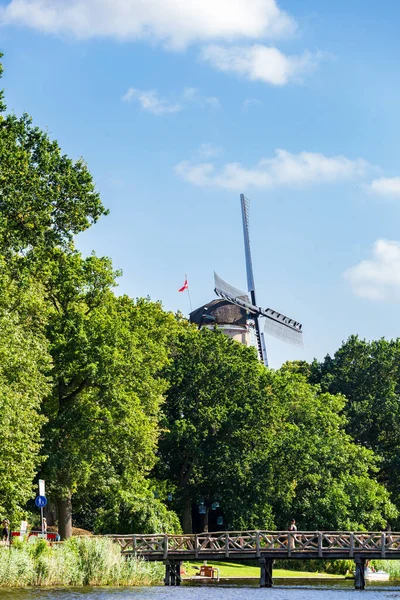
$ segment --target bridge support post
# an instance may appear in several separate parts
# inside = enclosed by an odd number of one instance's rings
[[[170,570],[171,582],[171,586],[176,586],[176,568],[175,561],[170,561]]]
[[[172,583],[172,585],[179,586],[181,585],[181,561],[177,560],[173,561],[174,565],[173,564],[174,579],[174,583]]]
[[[166,560],[168,561],[164,561],[165,567],[165,575],[164,582],[165,586],[170,586],[171,584],[171,568],[170,561]]]
[[[180,586],[182,581],[181,576],[181,561],[175,560],[164,560],[165,568],[165,576],[164,580],[165,586]]]
[[[176,585],[179,586],[180,586],[182,581],[181,572],[181,561],[177,561],[176,566],[177,572],[177,576]]]
[[[262,558],[259,560],[260,566],[260,587],[266,587],[268,588],[273,587],[273,559],[269,558]]]
[[[365,588],[365,557],[356,556],[355,559],[356,568],[355,577],[355,589],[358,590],[364,590]]]

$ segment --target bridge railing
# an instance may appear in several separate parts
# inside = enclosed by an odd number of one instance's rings
[[[187,555],[204,558],[209,554],[229,557],[238,554],[250,554],[259,557],[263,553],[283,553],[290,557],[294,554],[298,556],[304,553],[322,557],[328,554],[337,554],[346,555],[352,558],[355,552],[360,553],[379,553],[384,558],[390,551],[400,553],[400,533],[392,532],[305,531],[252,531],[237,531],[179,535],[153,534],[123,535],[116,535],[110,536],[120,545],[122,552],[142,556],[158,558],[167,558],[169,554],[183,556]]]

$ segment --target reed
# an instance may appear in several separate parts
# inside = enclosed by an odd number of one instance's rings
[[[37,540],[31,543],[23,542],[14,543],[11,548],[0,547],[0,587],[51,586],[142,586],[159,584],[163,577],[163,564],[147,562],[141,559],[127,558],[121,555],[120,548],[108,538],[84,538],[72,538],[61,544],[50,547],[45,540]]]

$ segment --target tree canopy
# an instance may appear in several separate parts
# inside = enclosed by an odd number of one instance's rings
[[[355,443],[345,430],[348,419],[342,414],[347,400],[342,396],[322,392],[319,386],[311,386],[302,374],[285,369],[273,373],[260,365],[253,350],[240,345],[226,337],[220,332],[188,328],[180,335],[173,352],[173,361],[167,369],[167,378],[170,384],[164,409],[165,427],[160,440],[161,468],[176,492],[175,506],[182,515],[184,529],[190,532],[192,511],[204,504],[206,525],[213,503],[217,500],[230,528],[285,528],[292,517],[296,515],[303,528],[342,529],[364,527],[383,527],[397,513],[385,488],[375,480],[378,462],[372,451]]]
[[[321,362],[314,361],[310,370],[310,381],[319,382],[322,388],[334,394],[341,393],[349,400],[342,410],[348,420],[346,429],[361,446],[374,450],[380,458],[378,479],[391,491],[394,502],[400,507],[400,403],[400,339],[388,340],[382,339],[369,342],[352,335],[332,357],[328,356]]]
[[[40,432],[44,421],[40,413],[41,404],[50,389],[46,373],[50,365],[46,339],[42,336],[34,333],[29,323],[17,312],[1,308],[0,310],[0,409],[2,428],[0,450],[0,459],[2,466],[0,473],[0,512],[13,516],[21,515],[32,493],[32,483],[40,463]]]

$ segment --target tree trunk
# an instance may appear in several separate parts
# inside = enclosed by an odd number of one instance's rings
[[[193,532],[192,523],[192,499],[189,497],[187,497],[184,504],[182,518],[182,524],[183,532],[187,534],[191,534]]]
[[[58,500],[58,527],[61,540],[67,539],[72,536],[72,506],[71,495],[67,496],[69,497]]]
[[[44,516],[46,517],[48,525],[52,526],[56,525],[57,519],[57,508],[56,503],[52,502],[54,501],[49,500],[44,510]]]

